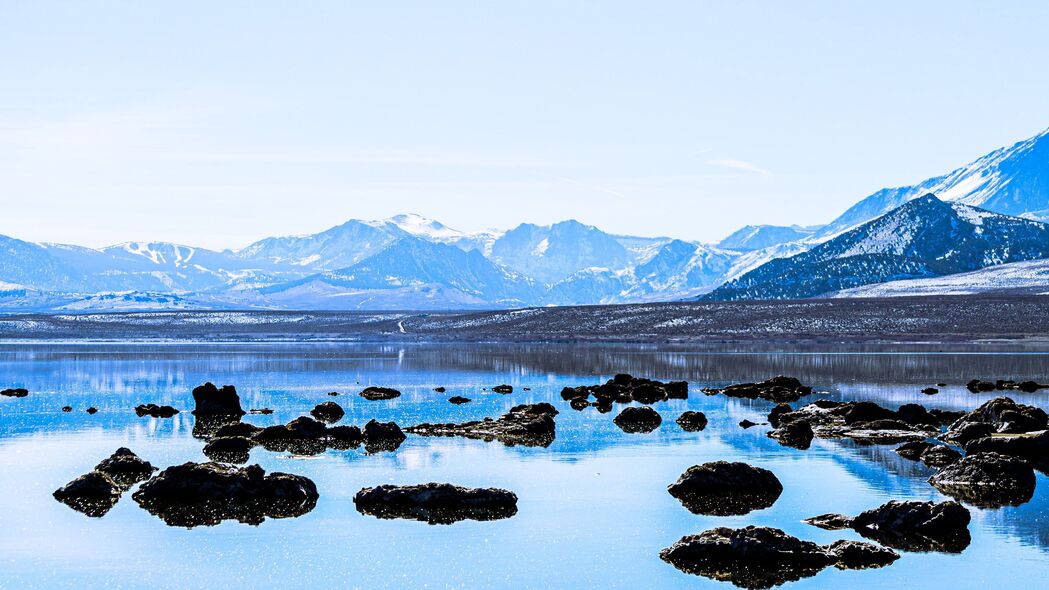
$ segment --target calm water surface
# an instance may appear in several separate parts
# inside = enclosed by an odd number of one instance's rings
[[[943,500],[925,480],[933,470],[898,457],[889,445],[869,447],[818,439],[807,452],[786,448],[767,438],[765,425],[743,431],[737,424],[743,417],[762,423],[771,403],[703,396],[698,389],[782,374],[795,375],[831,399],[870,399],[891,407],[910,402],[948,409],[974,408],[992,395],[972,395],[960,385],[974,377],[1049,379],[1049,355],[1038,353],[942,353],[882,351],[759,353],[703,351],[655,346],[538,345],[82,345],[0,345],[0,387],[24,386],[32,392],[26,399],[0,398],[0,588],[416,588],[731,588],[726,584],[684,574],[658,559],[658,552],[681,537],[717,526],[768,525],[819,543],[860,538],[850,531],[825,531],[800,523],[801,518],[827,512],[854,514],[892,499]],[[288,422],[337,392],[347,415],[341,423],[362,425],[372,417],[407,425],[423,421],[459,421],[503,414],[513,404],[549,401],[559,408],[556,441],[547,448],[508,448],[494,442],[411,436],[396,452],[368,455],[362,450],[334,451],[306,459],[254,448],[250,459],[266,468],[304,475],[316,482],[321,500],[309,515],[251,526],[233,522],[188,530],[169,527],[137,506],[128,494],[103,518],[88,518],[53,500],[51,493],[123,445],[160,467],[205,459],[188,410],[168,420],[136,417],[133,406],[152,402],[192,410],[191,388],[206,381],[236,385],[245,407],[273,407],[274,415],[244,417],[259,426]],[[904,553],[892,567],[868,571],[827,571],[788,586],[792,588],[978,588],[1007,585],[1044,588],[1049,575],[1049,482],[1039,473],[1035,498],[1024,506],[973,511],[972,543],[962,555]],[[520,496],[518,514],[506,520],[435,526],[416,521],[380,520],[356,512],[351,498],[360,488],[385,483],[408,484],[431,481],[508,488]],[[691,515],[665,489],[690,465],[719,459],[740,460],[773,470],[785,487],[775,506],[736,518]],[[689,380],[691,399],[655,405],[665,422],[652,434],[625,434],[612,423],[613,414],[573,411],[557,395],[563,386],[596,383],[622,371],[653,378]],[[705,431],[686,434],[673,421],[684,409],[704,410],[711,422]],[[392,386],[404,392],[397,400],[370,403],[354,394],[366,385]],[[953,384],[937,396],[923,396],[919,390],[940,380]],[[480,391],[502,382],[515,385],[515,393],[504,396]],[[1045,408],[1048,392],[1011,397]],[[458,393],[475,402],[456,407],[445,400]],[[92,404],[101,411],[92,417],[82,411]]]

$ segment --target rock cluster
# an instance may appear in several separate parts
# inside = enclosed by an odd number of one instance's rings
[[[135,412],[139,417],[148,416],[155,418],[170,418],[179,413],[180,411],[171,406],[163,405],[162,406],[150,403],[151,404],[140,404],[135,408]]]
[[[463,520],[489,521],[511,517],[517,512],[517,497],[512,491],[496,488],[467,488],[445,483],[429,483],[409,486],[384,485],[361,489],[354,497],[354,504],[361,513],[385,519],[409,519],[422,521],[432,524],[449,524]]]
[[[943,493],[970,504],[983,507],[998,507],[1008,505],[1018,505],[1029,501],[1033,496],[1036,480],[1032,467],[1022,460],[992,452],[980,452],[968,455],[956,462],[947,466],[929,479],[930,483]]]
[[[731,397],[754,399],[759,398],[778,403],[798,401],[801,397],[811,394],[812,388],[801,384],[797,378],[784,376],[777,376],[758,383],[743,383],[730,385],[724,388],[704,388],[703,392],[709,395],[722,394]]]
[[[100,517],[106,514],[117,502],[123,492],[135,484],[149,478],[156,469],[148,462],[143,460],[126,448],[121,448],[95,466],[94,470],[73,480],[53,493],[55,499],[90,517]]]
[[[628,374],[618,374],[604,384],[587,386],[565,387],[561,392],[561,397],[581,409],[591,405],[604,412],[610,411],[613,403],[627,403],[636,402],[647,405],[672,399],[688,399],[688,383],[684,381],[663,382],[642,378],[634,377]]]
[[[26,397],[29,393],[27,389],[23,388],[9,388],[0,390],[0,396],[11,397]]]
[[[554,418],[559,412],[549,403],[515,405],[505,414],[497,419],[487,418],[482,420],[459,423],[423,423],[405,428],[407,432],[423,436],[463,437],[488,441],[498,441],[507,446],[549,446],[555,438],[555,423]]]
[[[970,544],[968,526],[971,517],[969,511],[957,502],[950,501],[939,503],[911,501],[890,501],[877,508],[868,510],[853,518],[838,514],[827,514],[809,518],[804,521],[820,528],[830,529],[851,528],[863,536],[889,547],[907,551],[924,552],[935,551],[951,553],[959,553]]]
[[[985,381],[977,379],[973,379],[966,384],[966,388],[973,393],[987,392],[998,390],[1017,390],[1028,393],[1032,393],[1044,388],[1049,388],[1049,385],[1044,385],[1031,380],[1027,380],[1018,382],[1013,380],[998,380],[994,382]]]
[[[941,423],[939,418],[919,404],[906,404],[894,411],[870,402],[839,402],[827,400],[818,400],[795,410],[789,410],[789,406],[777,406],[770,415],[770,420],[779,427],[768,435],[778,440],[802,443],[807,434],[803,426],[800,431],[791,432],[789,424],[799,421],[805,421],[816,438],[849,438],[865,444],[888,444],[925,439],[938,431]]]

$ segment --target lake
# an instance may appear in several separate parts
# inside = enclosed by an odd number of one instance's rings
[[[700,388],[787,374],[798,377],[819,392],[805,399],[870,400],[892,407],[911,402],[942,409],[971,409],[997,394],[971,394],[962,385],[973,378],[1027,378],[1049,382],[1049,353],[1026,350],[986,352],[987,347],[856,347],[834,352],[806,350],[779,352],[646,345],[342,344],[84,344],[0,344],[0,386],[29,388],[29,397],[0,399],[0,588],[208,588],[212,587],[403,588],[732,588],[727,584],[683,573],[659,559],[659,551],[684,536],[719,526],[766,525],[821,544],[862,537],[851,531],[826,531],[801,523],[802,518],[829,512],[855,514],[893,499],[944,500],[926,480],[934,470],[895,455],[894,445],[862,446],[846,441],[816,439],[809,450],[789,449],[766,437],[769,426],[740,428],[741,419],[763,422],[773,403],[702,395]],[[548,447],[507,447],[495,441],[410,436],[396,451],[368,454],[363,449],[331,450],[308,458],[253,448],[250,463],[311,478],[321,494],[314,510],[298,518],[269,519],[257,526],[231,522],[188,529],[171,527],[139,507],[128,493],[102,518],[89,518],[52,499],[51,493],[124,445],[159,467],[204,460],[202,441],[193,437],[192,388],[207,381],[235,385],[245,408],[270,407],[274,414],[245,416],[245,421],[264,426],[285,423],[332,399],[347,410],[341,424],[362,425],[373,417],[409,425],[421,422],[455,422],[501,415],[513,405],[546,401],[558,407],[556,440]],[[1021,506],[987,510],[970,507],[972,543],[962,554],[905,553],[890,567],[860,571],[825,570],[814,577],[788,584],[792,588],[976,588],[993,584],[1040,588],[1049,577],[1049,482],[1039,473],[1034,498]],[[517,515],[502,520],[435,525],[409,520],[382,520],[359,513],[351,499],[363,486],[433,482],[511,489],[519,498]],[[774,471],[785,489],[774,506],[739,517],[698,516],[689,512],[665,490],[688,466],[721,459],[742,461]],[[617,373],[690,382],[690,399],[657,403],[664,424],[650,434],[626,434],[613,424],[614,412],[573,411],[558,394],[564,386],[600,383]],[[685,409],[705,411],[710,423],[702,432],[684,432],[673,420]],[[138,418],[132,408],[141,403],[171,404],[183,412],[170,419]],[[404,395],[389,401],[367,401],[355,395],[368,384],[398,388]],[[1015,400],[1048,408],[1046,391],[1030,394],[1007,392]],[[950,384],[936,396],[925,396],[919,390],[941,381]],[[512,395],[494,394],[489,390],[502,382],[515,386]],[[446,402],[454,394],[474,401],[458,406]]]

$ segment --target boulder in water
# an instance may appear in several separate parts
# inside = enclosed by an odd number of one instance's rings
[[[668,492],[682,503],[690,512],[703,515],[725,516],[746,514],[754,510],[772,506],[784,489],[779,480],[771,471],[739,462],[716,461],[690,467],[668,488]]]
[[[429,483],[409,486],[384,485],[360,490],[354,498],[354,504],[361,513],[387,519],[400,518],[423,521],[432,524],[449,524],[463,520],[489,521],[513,516],[517,511],[517,496],[508,490],[493,488],[467,488],[445,483]]]

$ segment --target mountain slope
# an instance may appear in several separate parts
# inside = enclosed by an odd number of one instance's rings
[[[803,253],[789,258],[775,259],[714,290],[705,298],[715,300],[804,298],[873,283],[960,273],[998,264],[1049,257],[1049,226],[1033,221],[1001,215],[959,203],[946,203],[931,195],[926,195]]]
[[[863,286],[828,294],[827,297],[840,298],[901,297],[908,296],[939,295],[1006,294],[1049,294],[1049,260],[1041,259],[993,266],[974,271],[932,278],[905,280]]]
[[[566,278],[584,269],[595,268],[619,269],[627,265],[632,258],[631,254],[615,237],[596,228],[571,220],[547,226],[522,224],[499,237],[492,245],[491,256],[493,260],[524,275],[550,284]]]
[[[806,228],[798,226],[748,225],[743,227],[717,243],[717,247],[724,249],[742,251],[750,251],[763,249],[785,243],[801,240],[813,235],[818,228]]]
[[[1049,222],[1049,129],[1033,137],[994,151],[945,175],[932,178],[911,186],[882,189],[858,202],[813,236],[816,241],[825,240],[884,214],[909,201],[930,193],[936,194],[940,199],[978,207],[1002,214],[1025,217]]]

